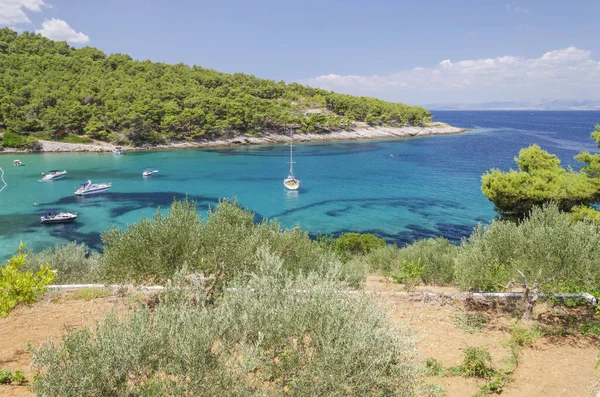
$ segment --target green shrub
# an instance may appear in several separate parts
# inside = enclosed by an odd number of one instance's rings
[[[412,262],[408,262],[403,258],[399,271],[396,273],[392,273],[392,277],[396,282],[404,284],[405,290],[411,291],[420,284],[424,268],[425,267],[421,263],[419,258],[416,263]]]
[[[3,147],[7,147],[21,149],[28,149],[35,148],[38,142],[36,138],[29,136],[23,135],[19,135],[10,131],[6,131],[3,136],[1,141]]]
[[[0,385],[3,384],[10,384],[12,381],[12,373],[9,371],[4,370],[0,368]]]
[[[437,359],[433,358],[427,358],[425,364],[425,366],[429,375],[434,376],[440,376],[444,374],[444,368],[443,366]]]
[[[555,205],[549,205],[542,208],[535,208],[525,220],[519,224],[506,221],[494,221],[486,228],[478,227],[468,240],[463,240],[456,259],[456,280],[464,290],[496,290],[512,286],[523,286],[525,308],[524,319],[530,319],[533,308],[541,292],[552,293],[561,291],[564,286],[584,290],[594,288],[600,281],[600,270],[597,265],[600,261],[600,232],[597,226],[584,222],[572,223],[568,214],[561,213]]]
[[[27,383],[27,381],[23,372],[19,370],[16,370],[14,374],[12,376],[11,381],[12,383],[21,385]]]
[[[284,261],[284,267],[294,274],[307,271],[326,272],[328,267],[339,262],[335,254],[322,248],[310,239],[309,235],[298,228],[283,230],[278,222],[266,220],[256,225],[253,221],[255,215],[234,201],[223,200],[213,209],[209,209],[207,219],[201,221],[194,202],[174,202],[166,216],[158,212],[151,220],[145,219],[125,229],[114,229],[102,235],[105,246],[104,255],[100,263],[102,279],[109,282],[162,282],[186,265],[190,269],[218,276],[221,281],[231,280],[236,274],[252,272],[256,264],[256,252],[262,246],[267,245],[272,253],[277,253]],[[344,266],[347,273],[343,272],[341,276],[357,285],[364,279],[364,273],[360,273],[360,267]]]
[[[510,330],[511,338],[509,344],[520,347],[532,347],[537,340],[543,335],[543,332],[536,328],[528,326],[524,326],[518,323],[511,324]]]
[[[462,362],[459,367],[462,374],[467,377],[489,378],[495,374],[495,371],[492,366],[492,359],[488,350],[484,348],[470,346],[463,349],[464,357]]]
[[[336,239],[334,241],[332,245],[333,250],[345,260],[350,255],[364,255],[378,248],[384,247],[386,243],[384,239],[379,238],[374,235],[369,233],[365,234],[357,233],[345,233],[347,234],[342,234]]]
[[[385,395],[411,396],[416,394],[419,380],[415,346],[412,338],[400,329],[392,329],[373,298],[339,293],[346,285],[339,281],[340,266],[334,266],[326,273],[295,274],[285,270],[284,261],[264,247],[256,253],[256,273],[236,276],[215,306],[208,303],[200,290],[195,293],[188,288],[182,288],[182,272],[169,284],[156,310],[139,307],[124,315],[111,314],[94,328],[68,331],[59,344],[48,343],[39,349],[33,349],[34,364],[39,370],[32,389],[40,395],[78,396],[83,395],[135,395],[158,396],[169,395],[224,396],[273,395]]]
[[[137,223],[129,226],[125,229],[114,228],[102,233],[101,237],[104,244],[104,253],[100,261],[100,278],[109,282],[123,282],[127,281],[144,282],[160,282],[170,277],[179,269],[185,265],[195,268],[201,266],[202,258],[198,255],[201,226],[195,203],[191,201],[186,200],[181,202],[175,201],[165,215],[160,210],[150,219],[144,218]]]
[[[438,238],[422,239],[412,244],[401,248],[399,254],[400,258],[409,262],[415,262],[420,259],[421,263],[424,267],[421,277],[424,284],[431,285],[446,285],[452,283],[454,270],[454,260],[458,247],[453,246],[446,238]]]
[[[421,280],[424,284],[445,285],[451,283],[453,279],[454,267],[454,259],[459,248],[451,244],[445,238],[437,238],[435,239],[423,239],[399,249],[399,248],[393,245],[388,245],[371,251],[366,257],[366,261],[372,270],[387,275],[401,272],[403,262],[411,263],[415,263],[419,262],[423,266],[423,270],[420,276]]]
[[[40,267],[38,272],[22,271],[25,265],[27,256],[24,252],[24,244],[20,244],[19,252],[9,260],[5,265],[0,267],[0,317],[8,316],[12,308],[21,303],[27,304],[35,302],[40,294],[44,292],[46,286],[52,282],[54,274],[48,265],[44,265]]]
[[[399,255],[399,249],[394,245],[388,245],[372,251],[364,259],[372,271],[375,271],[389,277],[392,272],[396,270],[401,262],[401,259]]]
[[[88,144],[93,142],[93,140],[87,137],[74,134],[70,133],[66,133],[68,134],[61,135],[57,140],[61,142],[67,143],[82,144]]]
[[[27,263],[24,269],[29,270],[39,269],[41,265],[46,264],[50,265],[55,274],[54,282],[60,284],[85,283],[91,283],[99,281],[98,270],[99,263],[101,256],[95,252],[90,253],[90,249],[84,244],[78,244],[75,242],[71,242],[65,245],[57,245],[53,248],[49,248],[37,253],[29,252],[27,256]]]

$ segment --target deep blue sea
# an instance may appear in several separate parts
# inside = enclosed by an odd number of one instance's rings
[[[188,197],[196,200],[205,217],[207,207],[216,204],[220,198],[236,198],[244,206],[256,213],[256,219],[277,218],[286,228],[298,225],[312,234],[337,234],[350,231],[369,232],[401,245],[423,237],[444,236],[456,243],[479,222],[490,222],[495,216],[492,204],[481,194],[480,177],[489,168],[508,169],[515,166],[514,159],[520,149],[534,143],[559,156],[563,163],[579,167],[572,157],[580,151],[598,151],[589,135],[596,123],[600,123],[600,112],[516,111],[435,111],[434,119],[472,130],[466,134],[393,140],[296,144],[295,149],[295,173],[302,183],[299,192],[285,191],[281,181],[287,174],[288,149],[285,145],[129,153],[125,157],[108,154],[0,154],[0,162],[8,186],[0,194],[0,260],[4,260],[17,250],[20,240],[36,251],[72,240],[83,242],[97,249],[101,248],[100,233],[112,226],[124,227],[139,220],[143,216],[151,217],[158,207],[166,208],[176,198]],[[45,226],[39,225],[39,217],[48,209],[77,211],[80,217],[72,224]],[[113,186],[109,193],[80,198],[73,195],[78,184],[88,179],[97,182],[112,182]],[[54,182],[38,182],[41,172],[51,169],[67,169],[67,178]],[[158,168],[160,174],[144,179],[141,174],[146,167]],[[26,166],[15,167],[12,163],[18,157]]]

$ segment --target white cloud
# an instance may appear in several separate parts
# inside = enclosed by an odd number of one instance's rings
[[[537,58],[525,58],[509,56],[459,61],[443,60],[438,65],[426,68],[420,67],[402,70],[391,74],[366,76],[330,74],[316,77],[305,81],[309,85],[351,94],[376,96],[392,100],[402,100],[410,103],[475,102],[502,100],[537,100],[541,98],[574,99],[600,99],[600,62],[593,59],[590,51],[571,47],[548,52]]]
[[[44,21],[40,30],[36,30],[35,32],[55,41],[66,41],[70,43],[86,43],[89,41],[89,37],[81,32],[77,32],[64,21],[59,19],[52,18],[52,19]]]
[[[29,23],[31,22],[25,12],[25,10],[40,12],[42,7],[49,7],[49,5],[42,0],[0,0],[0,25],[9,25],[23,23]]]
[[[514,6],[510,4],[506,4],[506,7],[507,11],[516,13],[521,14],[527,14],[531,11],[527,8],[518,6]]]

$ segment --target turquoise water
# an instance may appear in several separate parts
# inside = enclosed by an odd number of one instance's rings
[[[572,156],[581,150],[596,150],[588,134],[600,120],[600,112],[435,112],[436,119],[473,130],[467,134],[395,140],[297,144],[295,148],[295,172],[302,182],[299,192],[286,191],[281,182],[287,174],[288,149],[285,145],[130,153],[124,157],[107,154],[56,154],[0,155],[0,167],[4,168],[7,186],[0,194],[0,259],[4,259],[16,250],[20,241],[27,242],[29,248],[36,250],[73,240],[85,243],[97,249],[101,248],[99,233],[113,226],[126,226],[154,213],[157,207],[167,207],[173,199],[188,196],[197,202],[202,212],[222,198],[236,197],[240,203],[255,212],[257,220],[276,217],[284,227],[300,226],[314,235],[321,233],[336,234],[349,231],[370,232],[401,245],[419,238],[442,235],[456,242],[478,223],[490,221],[495,215],[493,207],[480,192],[480,176],[491,167],[507,169],[513,165],[513,158],[520,148],[536,142],[574,166]],[[78,211],[79,217],[74,224],[43,226],[39,224],[39,217],[48,209]],[[113,187],[108,193],[77,198],[73,193],[79,184],[88,179],[97,182],[112,182]],[[39,182],[42,170],[65,169],[69,172],[65,178],[54,182]],[[159,174],[145,179],[141,174],[146,167],[159,168]],[[18,157],[26,166],[16,168],[11,162]]]

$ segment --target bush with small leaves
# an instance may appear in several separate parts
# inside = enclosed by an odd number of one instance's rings
[[[406,290],[411,291],[417,286],[421,283],[421,277],[423,273],[424,267],[421,263],[419,258],[416,263],[414,262],[409,262],[404,259],[403,258],[400,268],[397,273],[392,273],[392,278],[397,282],[403,284]]]
[[[69,330],[60,343],[50,342],[38,349],[32,349],[35,367],[39,369],[32,389],[41,395],[79,396],[84,395],[136,395],[159,396],[167,395],[224,396],[332,395],[341,392],[349,396],[387,395],[414,396],[420,385],[416,350],[413,338],[406,329],[392,328],[372,297],[338,293],[348,285],[340,281],[340,264],[332,265],[327,272],[294,273],[286,270],[284,260],[261,246],[255,255],[255,272],[236,276],[213,305],[201,288],[194,290],[184,276],[185,271],[177,272],[154,311],[140,306],[127,313],[113,313],[95,327],[83,330]]]
[[[491,355],[487,349],[473,346],[469,346],[463,349],[464,355],[463,361],[459,366],[460,371],[464,376],[468,377],[489,378],[495,374],[495,371],[492,366],[492,360]]]
[[[350,255],[364,255],[378,248],[384,247],[386,243],[384,239],[379,238],[372,234],[368,233],[364,234],[358,233],[346,233],[341,235],[333,241],[332,246],[333,251],[337,253],[345,261]]]
[[[496,290],[516,286],[523,289],[525,310],[523,318],[527,320],[531,319],[534,306],[542,293],[552,293],[577,288],[581,290],[591,290],[600,283],[600,270],[597,264],[600,263],[600,229],[592,223],[580,222],[573,224],[568,214],[560,212],[556,205],[548,205],[534,208],[526,219],[519,224],[507,221],[494,221],[487,227],[478,227],[469,239],[464,239],[456,258],[456,281],[464,290]]]
[[[386,275],[399,271],[402,266],[403,261],[410,263],[415,263],[419,261],[423,267],[423,271],[420,276],[423,283],[427,285],[446,285],[452,283],[454,271],[454,259],[459,248],[451,244],[447,239],[441,238],[423,239],[399,249],[395,245],[390,245],[373,250],[366,256],[366,262],[370,265],[371,269]]]
[[[53,248],[49,248],[37,253],[29,252],[27,258],[25,269],[30,270],[39,269],[40,265],[48,264],[53,270],[55,274],[54,282],[61,284],[84,283],[91,283],[99,281],[98,268],[101,255],[96,252],[91,251],[85,244],[78,244],[75,242],[71,242],[65,245],[57,245]]]
[[[214,208],[209,208],[207,219],[201,219],[193,201],[174,201],[166,216],[159,211],[151,220],[145,219],[125,229],[113,229],[102,235],[105,246],[104,255],[100,263],[100,277],[105,282],[163,282],[184,267],[209,275],[217,275],[220,283],[233,279],[236,275],[252,271],[256,265],[256,252],[262,246],[267,245],[271,252],[277,254],[283,259],[285,268],[293,274],[312,271],[325,273],[332,263],[340,263],[336,255],[312,241],[307,233],[298,228],[283,230],[277,220],[266,220],[254,224],[254,214],[241,206],[234,200],[223,200]],[[342,272],[341,276],[357,285],[364,279],[356,267],[345,266],[349,273]]]

